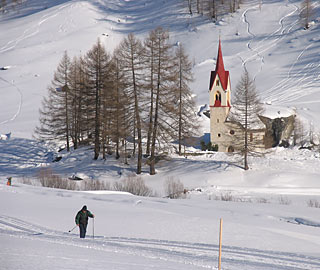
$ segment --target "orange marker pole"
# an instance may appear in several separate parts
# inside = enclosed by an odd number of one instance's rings
[[[218,269],[221,270],[221,258],[222,242],[222,230],[223,220],[224,219],[220,218],[220,229],[219,244],[219,262]]]

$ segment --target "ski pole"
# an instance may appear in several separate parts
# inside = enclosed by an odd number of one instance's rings
[[[73,231],[77,226],[78,225],[74,226],[71,230],[68,231],[69,233]]]
[[[93,219],[93,240],[94,238],[94,217]]]

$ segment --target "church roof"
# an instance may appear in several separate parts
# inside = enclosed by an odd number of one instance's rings
[[[213,83],[215,80],[217,75],[218,75],[221,82],[221,84],[224,90],[226,90],[228,85],[229,75],[229,71],[225,71],[224,66],[222,52],[221,45],[221,41],[219,40],[218,56],[217,58],[216,67],[215,71],[211,71],[210,86],[210,91],[212,88]]]

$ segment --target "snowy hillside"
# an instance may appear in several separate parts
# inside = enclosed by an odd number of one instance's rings
[[[184,1],[179,0],[163,1],[144,0],[134,1],[125,0],[93,1],[66,1],[60,0],[50,1],[26,0],[18,11],[10,11],[0,16],[1,35],[0,40],[1,67],[8,70],[0,70],[0,88],[1,92],[0,115],[0,134],[11,133],[16,137],[30,138],[38,121],[38,111],[43,96],[47,94],[46,88],[50,83],[55,69],[65,50],[73,57],[88,51],[99,37],[108,50],[112,51],[123,37],[131,32],[143,38],[151,30],[158,26],[170,29],[172,43],[180,42],[184,44],[191,58],[194,62],[195,81],[192,85],[192,90],[198,95],[197,104],[208,104],[208,92],[209,75],[214,66],[219,35],[221,36],[226,70],[230,70],[232,86],[235,87],[241,75],[244,63],[254,79],[264,102],[283,108],[295,108],[297,112],[318,130],[320,125],[319,116],[319,62],[320,32],[319,21],[320,7],[318,2],[314,0],[315,22],[308,31],[303,30],[299,18],[300,1],[262,1],[261,9],[258,1],[248,1],[237,13],[223,17],[215,24],[202,15],[189,15]]]
[[[147,198],[107,191],[93,192],[57,190],[22,184],[33,179],[42,167],[50,166],[52,170],[66,178],[76,175],[89,180],[100,180],[112,184],[120,181],[135,171],[135,160],[129,160],[128,166],[112,157],[105,160],[92,161],[91,149],[83,148],[76,151],[57,151],[46,144],[31,139],[34,129],[38,123],[39,107],[65,49],[71,57],[86,53],[99,38],[108,50],[112,51],[125,35],[132,32],[142,39],[155,27],[160,26],[170,29],[171,44],[183,43],[194,64],[194,81],[191,86],[200,107],[209,102],[208,88],[210,72],[214,69],[219,37],[221,37],[225,68],[230,71],[232,88],[234,89],[245,66],[255,80],[256,86],[270,114],[285,114],[295,111],[305,124],[305,128],[320,133],[320,2],[313,1],[315,16],[310,29],[304,30],[299,21],[300,0],[246,1],[235,14],[221,17],[216,24],[204,16],[189,13],[184,0],[27,0],[18,9],[0,14],[0,252],[0,269],[10,270],[49,269],[121,269],[125,270],[158,269],[217,269],[219,218],[224,219],[222,266],[228,270],[320,269],[320,207],[313,207],[320,204],[320,153],[315,151],[279,148],[271,149],[265,157],[249,159],[250,171],[242,170],[239,156],[208,152],[198,156],[183,157],[172,154],[168,159],[157,164],[157,174],[149,177],[145,163],[141,178],[159,197]],[[90,219],[87,240],[79,239],[77,229],[69,233],[73,227],[75,214],[85,203],[96,216],[95,223]],[[170,200],[165,198],[165,181],[178,178],[189,191],[184,200]],[[205,134],[209,131],[208,120],[203,117],[198,119]],[[13,176],[13,187],[5,186],[7,176]],[[50,162],[58,156],[62,161]],[[9,140],[5,134],[11,135]]]

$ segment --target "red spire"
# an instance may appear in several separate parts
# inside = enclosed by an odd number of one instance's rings
[[[221,75],[225,73],[224,65],[223,60],[222,52],[221,47],[221,41],[219,38],[219,42],[218,55],[216,65],[216,70],[215,70],[217,74],[219,74],[220,79],[223,81],[223,78],[222,80]]]
[[[218,75],[221,82],[221,84],[224,90],[226,90],[228,85],[229,73],[229,71],[225,71],[223,60],[221,45],[221,41],[219,37],[218,57],[217,58],[216,67],[215,71],[212,72],[210,82],[210,90],[211,90],[213,82],[215,81],[217,75]]]

